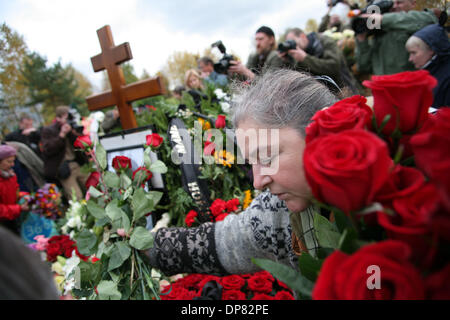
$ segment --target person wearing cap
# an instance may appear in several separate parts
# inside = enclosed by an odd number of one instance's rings
[[[450,106],[450,42],[444,28],[438,24],[433,24],[427,26],[413,34],[406,43],[405,47],[409,54],[409,61],[413,63],[416,69],[424,69],[429,71],[431,75],[435,77],[438,81],[438,85],[433,90],[434,101],[432,107],[437,108],[444,106]]]
[[[14,165],[16,154],[16,149],[8,145],[0,145],[0,224],[17,234],[18,234],[18,227],[15,222],[20,215],[22,211],[26,211],[30,209],[27,203],[20,205],[18,203],[19,187],[16,176],[12,168]]]
[[[55,110],[56,115],[55,120],[52,124],[43,128],[41,135],[42,151],[44,159],[44,174],[47,181],[61,184],[64,190],[65,195],[67,199],[72,199],[72,190],[74,191],[77,199],[80,200],[84,198],[85,184],[88,176],[80,170],[80,166],[87,162],[87,159],[82,152],[75,151],[73,145],[76,139],[80,134],[72,128],[68,121],[70,107],[66,106],[58,106]]]
[[[264,72],[270,69],[275,69],[282,68],[287,65],[278,55],[276,49],[276,44],[275,35],[272,29],[266,26],[262,26],[257,30],[255,34],[256,52],[251,54],[248,59],[247,64],[243,65],[240,61],[230,61],[231,65],[229,69],[230,72],[243,76],[248,80],[253,80],[255,76]]]

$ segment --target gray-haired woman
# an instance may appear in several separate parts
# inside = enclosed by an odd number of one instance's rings
[[[149,250],[150,264],[167,275],[182,273],[235,274],[255,272],[261,270],[251,262],[251,258],[265,258],[280,262],[297,269],[297,259],[292,242],[292,229],[302,230],[304,250],[309,250],[313,255],[318,246],[312,234],[312,210],[310,210],[310,191],[304,175],[302,160],[305,143],[305,129],[315,112],[334,103],[336,99],[325,86],[308,75],[288,70],[281,70],[265,74],[240,92],[234,109],[233,120],[236,130],[237,141],[243,155],[249,160],[253,167],[254,187],[262,191],[245,211],[237,215],[229,215],[223,220],[216,223],[205,223],[196,228],[166,228],[158,230],[155,236],[154,247]]]

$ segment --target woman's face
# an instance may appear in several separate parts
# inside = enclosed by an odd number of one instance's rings
[[[246,120],[240,124],[236,134],[238,144],[243,155],[252,164],[254,179],[254,188],[261,190],[268,188],[272,194],[277,195],[280,200],[284,200],[289,210],[293,212],[299,212],[307,208],[310,204],[311,192],[306,180],[303,167],[303,152],[305,147],[305,143],[304,139],[297,130],[289,127],[280,129],[265,129],[251,120]],[[248,138],[252,136],[257,139]]]
[[[433,57],[434,53],[433,51],[424,49],[425,48],[421,48],[418,46],[413,46],[407,49],[409,53],[409,61],[414,64],[414,65],[416,69],[420,69]]]
[[[6,158],[2,160],[0,160],[0,170],[4,171],[8,171],[14,166],[15,156],[11,156],[11,157]]]
[[[189,87],[193,88],[194,89],[199,89],[201,86],[200,79],[194,75],[191,75],[189,79],[189,84],[188,82]]]

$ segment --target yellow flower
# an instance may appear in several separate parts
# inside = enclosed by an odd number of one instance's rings
[[[64,276],[54,276],[54,280],[57,288],[61,293],[64,289],[64,284],[65,280]]]
[[[245,190],[244,192],[245,194],[243,202],[243,208],[244,210],[249,206],[252,201],[252,197],[251,190]]]
[[[224,166],[232,167],[231,166],[233,163],[234,165],[235,157],[229,152],[224,151],[226,150],[222,150],[219,152],[216,151],[214,154],[214,157],[217,164],[221,164]]]
[[[209,121],[206,121],[202,118],[198,118],[198,120],[200,123],[202,127],[202,129],[206,131],[207,130],[211,129],[211,125]]]

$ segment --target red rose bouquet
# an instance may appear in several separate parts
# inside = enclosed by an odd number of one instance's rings
[[[315,249],[303,250],[299,257],[299,269],[301,273],[267,260],[254,259],[256,263],[284,281],[297,292],[300,298],[331,299],[450,299],[450,108],[444,106],[434,114],[427,113],[432,103],[432,89],[437,83],[425,70],[385,76],[375,76],[363,83],[372,90],[374,97],[373,113],[365,103],[365,98],[357,96],[343,100],[317,113],[306,130],[306,145],[303,158],[305,175],[313,195],[312,202],[317,209],[314,218],[314,235],[318,244]]]

